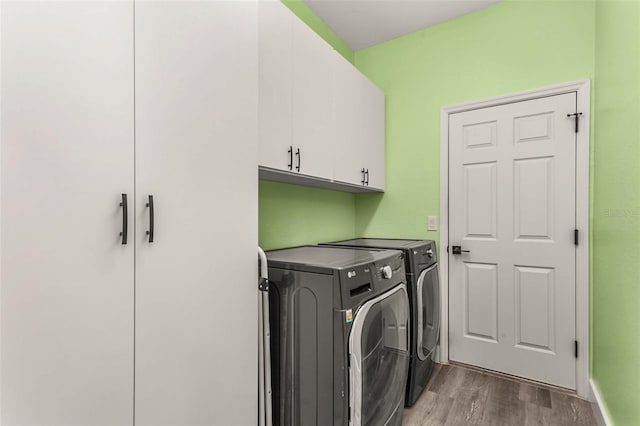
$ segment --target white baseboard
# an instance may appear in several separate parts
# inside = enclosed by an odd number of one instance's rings
[[[613,426],[612,422],[605,404],[600,394],[599,389],[593,379],[589,379],[590,386],[594,401],[592,403],[592,407],[598,421],[599,425],[609,426]]]

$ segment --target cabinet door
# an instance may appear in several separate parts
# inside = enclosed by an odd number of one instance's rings
[[[292,148],[292,63],[293,22],[296,18],[290,10],[279,0],[259,2],[259,162],[260,166],[289,171],[293,169],[292,162],[292,153],[287,152]]]
[[[363,170],[366,166],[365,151],[367,147],[363,131],[364,125],[363,121],[364,117],[362,113],[363,101],[360,88],[363,77],[355,67],[340,55],[335,58],[336,63],[335,74],[335,138],[334,163],[334,180],[362,186],[365,178]]]
[[[138,222],[136,256],[136,391],[135,417],[137,425],[254,425],[257,417],[258,292],[257,287],[257,146],[258,76],[257,3],[244,1],[158,2],[141,2],[136,3],[136,218]],[[149,242],[150,209],[146,205],[151,194],[154,202],[154,242]]]
[[[299,173],[316,177],[331,179],[333,174],[334,120],[334,80],[335,52],[324,40],[300,20],[296,19],[293,26],[293,142],[294,150],[300,149],[300,155],[294,155],[294,172],[299,165]]]
[[[361,76],[361,82],[359,95],[361,99],[362,127],[361,129],[366,146],[365,153],[365,162],[368,173],[368,187],[374,189],[384,190],[385,178],[385,97],[382,91],[364,76]]]
[[[133,423],[133,372],[134,258],[133,237],[123,246],[120,235],[122,223],[121,193],[133,199],[133,2],[1,2],[1,119],[1,279],[1,425],[129,425]]]

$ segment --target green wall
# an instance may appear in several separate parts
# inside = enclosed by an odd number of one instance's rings
[[[355,230],[355,202],[353,194],[308,187],[265,181],[259,181],[259,239],[261,247],[266,250],[270,249],[353,238]]]
[[[596,4],[596,75],[594,87],[596,121],[593,180],[592,287],[592,376],[598,387],[614,423],[618,425],[640,425],[640,307],[640,182],[640,1],[604,1],[598,0]]]
[[[440,107],[578,79],[592,78],[594,74],[594,3],[589,1],[529,1],[523,2],[507,1],[357,52],[355,56],[355,64],[386,93],[386,168],[386,191],[384,195],[357,195],[356,233],[363,236],[406,237],[439,239],[439,233],[426,231],[427,215],[439,215]]]

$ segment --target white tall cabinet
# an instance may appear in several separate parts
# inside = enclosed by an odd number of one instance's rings
[[[39,2],[5,1],[0,2],[0,365],[0,423],[10,425],[253,424],[257,416],[257,290],[256,286],[257,204],[257,14],[254,2],[135,2],[125,0],[98,2]],[[149,194],[154,200],[154,241],[149,243],[150,209]],[[122,242],[126,224],[127,244]]]

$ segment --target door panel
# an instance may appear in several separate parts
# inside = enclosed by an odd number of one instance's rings
[[[260,119],[259,124],[259,165],[282,170],[291,171],[292,158],[288,153],[292,143],[292,97],[293,23],[296,17],[280,0],[268,1],[259,1],[259,89],[260,93],[259,102]]]
[[[132,234],[127,245],[122,245],[119,234],[122,228],[121,192],[133,200],[133,2],[5,2],[1,4],[2,105],[1,114],[1,243],[2,247],[1,282],[1,423],[8,425],[130,425],[133,421],[133,271],[134,251]],[[133,222],[128,223],[133,235]]]
[[[368,186],[372,188],[383,190],[385,183],[385,96],[383,92],[363,75],[360,75],[360,95],[362,98],[362,113],[364,117],[362,127],[363,137],[366,142],[366,148],[364,152],[366,168],[368,169]]]
[[[465,304],[464,308],[465,320],[465,336],[485,339],[496,342],[497,340],[498,299],[497,278],[497,265],[493,264],[476,264],[468,262],[464,265],[466,269],[465,280]]]
[[[419,359],[424,360],[431,356],[438,343],[440,327],[440,305],[439,274],[438,265],[436,264],[425,270],[421,273],[418,279],[417,286],[418,333],[416,353],[418,354]]]
[[[336,74],[335,89],[336,94],[334,111],[335,117],[335,132],[334,169],[334,180],[355,185],[363,185],[364,180],[365,152],[367,145],[361,130],[362,124],[358,117],[363,102],[362,94],[359,90],[359,79],[363,78],[357,69],[341,55],[335,55],[335,70]]]
[[[253,2],[136,2],[136,219],[138,224],[136,260],[136,425],[254,425],[257,417],[257,261],[257,82],[257,4]],[[149,209],[145,206],[148,194],[154,195],[155,227],[154,242],[148,243]]]
[[[576,94],[561,95],[454,114],[450,119],[450,241],[470,252],[450,256],[450,357],[454,360],[574,389],[575,385],[575,359],[573,353],[575,334],[575,247],[572,239],[575,226],[575,142],[574,123],[566,115],[575,111]]]
[[[405,284],[401,285],[363,304],[357,311],[349,337],[350,375],[350,397],[351,425],[377,425],[396,424],[391,420],[402,416],[409,359],[408,335],[409,329],[409,305]]]
[[[333,175],[334,125],[334,51],[323,39],[299,19],[294,19],[293,26],[293,99],[292,103],[293,113],[293,139],[294,152],[300,149],[299,159],[294,154],[294,171],[296,170],[295,165],[299,165],[301,174],[328,179],[332,179]]]

